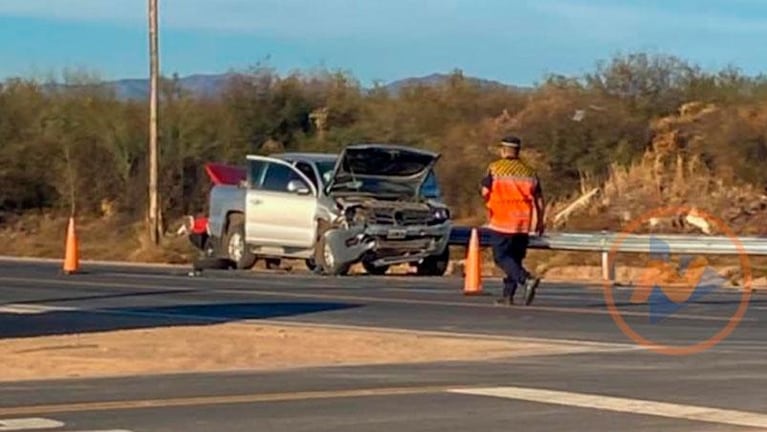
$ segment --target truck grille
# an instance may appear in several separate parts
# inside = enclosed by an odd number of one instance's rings
[[[411,226],[414,225],[427,225],[430,219],[430,212],[427,210],[412,210],[376,209],[371,212],[370,222],[374,224],[389,225]]]

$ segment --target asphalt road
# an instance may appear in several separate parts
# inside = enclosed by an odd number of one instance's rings
[[[464,297],[461,279],[369,276],[334,278],[280,274],[244,274],[212,271],[200,277],[188,277],[185,270],[85,265],[86,275],[59,276],[57,265],[0,261],[0,338],[224,322],[269,320],[277,322],[371,327],[474,335],[478,337],[530,338],[563,341],[582,347],[584,352],[478,362],[324,368],[268,373],[185,374],[170,376],[0,384],[0,430],[227,431],[334,431],[529,430],[534,431],[597,430],[641,431],[767,430],[767,375],[765,371],[767,295],[717,290],[666,316],[661,306],[630,303],[631,288],[612,289],[614,312],[606,304],[605,287],[542,283],[534,306],[502,308],[490,304],[501,286],[495,281],[484,281],[488,296]],[[718,345],[693,355],[671,356],[638,347],[629,332],[674,347],[692,346],[710,339],[730,324],[732,330]],[[742,304],[744,313],[738,322],[731,320]]]

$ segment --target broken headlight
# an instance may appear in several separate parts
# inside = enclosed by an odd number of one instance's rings
[[[364,212],[361,208],[357,207],[349,207],[344,210],[344,218],[347,224],[351,225],[364,224],[365,222],[365,217]]]
[[[439,209],[434,209],[432,212],[432,219],[437,222],[442,222],[446,221],[450,219],[450,213],[448,209],[446,208],[437,208]]]
[[[351,207],[344,209],[343,213],[344,217],[344,219],[348,222],[352,222],[354,219],[356,212],[356,208],[352,207]]]

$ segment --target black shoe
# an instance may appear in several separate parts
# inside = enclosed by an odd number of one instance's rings
[[[494,304],[497,306],[510,306],[514,304],[513,299],[509,297],[505,297],[495,300]]]
[[[533,302],[536,292],[536,290],[540,282],[540,278],[528,278],[524,285],[525,290],[524,291],[525,305],[529,305]]]

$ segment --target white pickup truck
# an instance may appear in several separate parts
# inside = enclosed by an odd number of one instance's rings
[[[384,144],[359,144],[345,148],[341,155],[310,153],[289,153],[265,156],[248,156],[244,179],[235,185],[216,185],[211,189],[208,224],[210,254],[231,259],[239,269],[251,268],[259,257],[274,261],[286,258],[303,259],[311,269],[323,274],[344,275],[354,263],[361,263],[369,274],[384,274],[392,264],[409,263],[417,267],[418,274],[438,276],[445,273],[449,258],[448,242],[451,230],[450,211],[443,202],[433,168],[440,154],[404,146]]]

